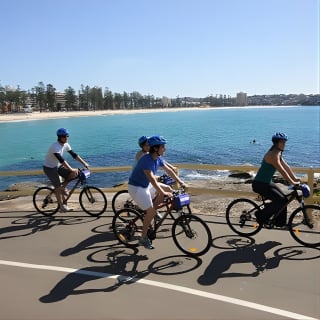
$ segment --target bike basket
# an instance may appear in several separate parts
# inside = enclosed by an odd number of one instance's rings
[[[164,175],[160,176],[160,180],[159,178],[160,182],[161,182],[167,185],[173,185],[176,181],[174,179],[167,175]]]
[[[86,169],[84,170],[82,170],[80,174],[81,179],[84,180],[85,180],[90,177],[90,171]]]
[[[174,208],[177,210],[182,209],[182,207],[183,207],[190,204],[190,198],[188,194],[180,194],[174,198]]]

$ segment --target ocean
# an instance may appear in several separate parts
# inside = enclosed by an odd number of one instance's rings
[[[264,153],[271,147],[271,137],[273,133],[278,131],[285,132],[289,137],[284,154],[284,158],[291,166],[306,167],[320,167],[320,135],[319,131],[320,115],[320,106],[296,106],[284,107],[256,107],[222,108],[166,112],[107,115],[41,120],[35,120],[0,123],[1,146],[0,151],[0,171],[23,170],[32,170],[41,169],[44,157],[50,144],[56,140],[55,131],[60,127],[66,127],[70,132],[69,142],[75,152],[79,153],[92,167],[133,165],[134,155],[139,148],[137,143],[139,136],[158,134],[163,135],[168,141],[165,159],[172,163],[237,165],[246,164],[259,165]],[[101,187],[108,187],[127,181],[129,172],[117,172],[115,173],[92,173],[90,184]],[[211,172],[181,170],[180,175],[187,181],[198,179],[222,179],[228,177],[228,172],[221,171]],[[33,181],[44,182],[45,176],[0,177],[0,190],[4,190],[11,184],[23,181]],[[66,159],[76,168],[77,164],[67,154]]]

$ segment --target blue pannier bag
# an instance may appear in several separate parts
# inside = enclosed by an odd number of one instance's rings
[[[174,207],[176,210],[180,210],[183,207],[190,204],[190,196],[187,194],[180,194],[174,198]]]
[[[80,174],[80,178],[83,180],[85,180],[90,177],[90,171],[86,169],[85,169],[83,170],[82,170]]]
[[[169,176],[165,174],[161,175],[163,176],[160,176],[159,180],[160,182],[165,184],[167,185],[171,185],[175,184],[176,181],[172,178]]]

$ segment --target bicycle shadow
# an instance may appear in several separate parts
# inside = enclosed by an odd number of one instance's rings
[[[302,250],[294,250],[294,249],[283,254],[277,254],[270,258],[266,258],[266,252],[282,244],[275,241],[267,241],[261,244],[256,244],[253,242],[245,246],[237,247],[237,241],[243,241],[240,239],[234,239],[230,241],[230,245],[236,248],[229,251],[224,251],[216,255],[212,260],[204,272],[198,279],[198,283],[205,286],[215,284],[218,280],[218,279],[234,277],[257,277],[265,270],[275,269],[279,267],[281,260],[294,256],[302,254]],[[236,272],[226,272],[235,264],[239,264],[242,263],[251,263],[255,268],[253,272],[244,273]]]
[[[88,222],[88,218],[60,217],[51,217],[40,216],[34,213],[23,217],[19,218],[11,222],[11,225],[1,228],[0,229],[0,240],[22,237],[27,236],[34,234],[38,232],[45,231],[49,230],[59,225],[71,225]],[[10,235],[3,235],[5,234],[12,234]]]
[[[102,265],[82,268],[68,274],[55,285],[49,293],[39,298],[39,301],[43,303],[54,303],[66,299],[68,296],[95,293],[102,292],[100,293],[112,292],[124,285],[134,284],[152,273],[163,275],[176,275],[192,271],[199,267],[202,263],[201,259],[181,255],[164,257],[154,261],[145,268],[139,271],[138,268],[141,262],[148,260],[147,255],[138,255],[138,248],[128,248],[120,245],[109,248],[104,248],[92,253],[88,256],[88,260],[92,263],[102,263]],[[113,280],[109,286],[105,287],[104,282],[101,288],[88,288],[90,282],[99,279],[104,279]],[[81,286],[86,287],[86,289],[81,289]]]
[[[138,249],[130,249],[134,252],[129,253],[127,248],[118,248],[114,251],[109,253],[107,256],[108,263],[101,266],[86,267],[77,270],[67,275],[59,282],[55,286],[48,294],[39,298],[40,302],[45,303],[51,303],[60,301],[66,299],[68,296],[101,292],[112,292],[124,284],[128,284],[133,283],[150,273],[147,270],[137,271],[137,268],[140,261],[143,261],[149,258],[145,255],[137,255]],[[109,287],[80,289],[82,285],[94,280],[101,279],[101,278],[116,279]]]
[[[75,247],[68,248],[64,250],[60,253],[60,256],[66,257],[67,256],[79,253],[79,252],[90,249],[100,248],[102,246],[96,245],[99,243],[103,243],[113,241],[118,241],[115,237],[113,232],[112,229],[109,224],[104,224],[95,227],[91,230],[94,234],[85,239],[74,246]],[[107,246],[104,243],[103,247]]]

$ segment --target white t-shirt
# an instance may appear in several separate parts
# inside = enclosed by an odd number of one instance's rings
[[[63,155],[65,151],[69,151],[71,150],[71,146],[68,144],[70,143],[60,144],[58,141],[54,143],[49,147],[44,163],[44,166],[51,168],[58,167],[60,163],[59,162],[57,158],[54,154],[55,153],[59,153],[63,158]]]

